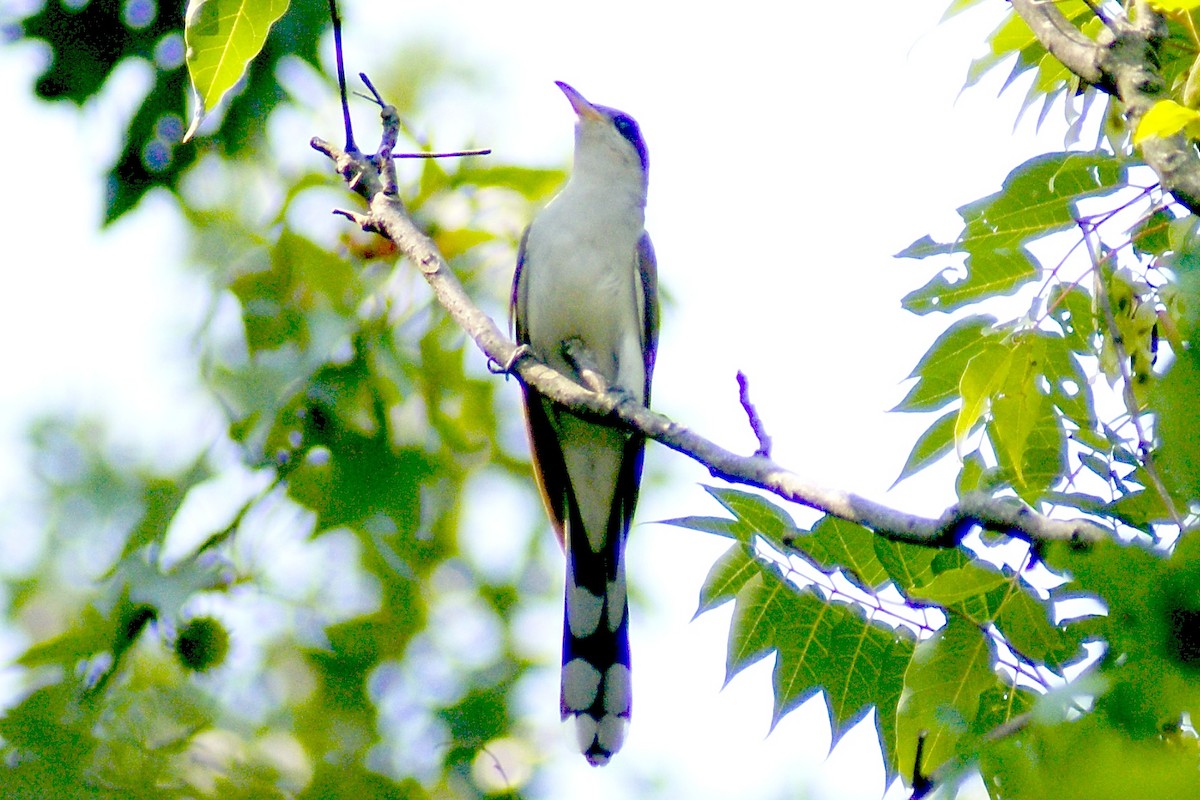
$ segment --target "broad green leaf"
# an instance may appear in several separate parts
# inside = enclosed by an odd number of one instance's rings
[[[985,636],[974,624],[952,616],[945,627],[931,638],[918,645],[905,677],[905,692],[898,711],[897,751],[901,765],[914,765],[918,738],[925,736],[921,774],[931,775],[954,756],[959,739],[968,733],[980,711],[981,698],[999,682],[992,668],[992,652]]]
[[[940,574],[924,585],[912,590],[912,596],[938,604],[953,613],[981,626],[993,623],[1020,656],[1056,668],[1078,654],[1079,638],[1075,633],[1054,626],[1050,620],[1048,602],[1036,598],[1018,575],[1007,569],[1000,571],[977,562],[973,562]]]
[[[1049,309],[1048,313],[1059,326],[1071,350],[1076,353],[1091,355],[1094,351],[1094,341],[1097,330],[1096,314],[1093,310],[1093,301],[1091,296],[1077,286],[1067,288],[1057,284],[1051,292],[1048,303]]]
[[[960,470],[955,483],[956,494],[960,499],[973,492],[986,491],[985,480],[988,471],[980,453],[978,449],[962,457]]]
[[[941,573],[924,585],[913,589],[911,593],[916,597],[925,599],[947,608],[960,608],[970,611],[966,607],[967,602],[984,596],[1008,582],[1006,576],[997,571],[970,564],[962,568]],[[982,614],[971,613],[967,615],[975,622],[991,621],[991,615],[986,611]]]
[[[750,543],[753,535],[760,535],[780,545],[800,533],[791,517],[782,509],[759,495],[734,489],[705,486],[707,491],[743,524],[738,529],[739,536],[746,543]]]
[[[917,440],[893,486],[938,460],[951,451],[954,444],[954,429],[958,414],[957,410],[950,410],[937,419]]]
[[[1002,375],[997,374],[998,384],[991,400],[991,419],[988,430],[996,447],[999,464],[1011,470],[1018,485],[1025,485],[1024,460],[1029,438],[1034,428],[1046,416],[1052,414],[1047,398],[1041,393],[1038,380],[1044,367],[1044,343],[1039,336],[1022,336],[1016,341]]]
[[[1023,247],[984,250],[970,255],[965,262],[966,277],[952,279],[947,270],[936,276],[923,287],[907,294],[902,300],[902,306],[912,313],[921,315],[936,311],[948,312],[985,297],[1010,294],[1038,274],[1038,267],[1031,254]]]
[[[888,541],[882,537],[876,537],[875,550],[877,557],[901,592],[907,596],[914,587],[924,585],[937,574],[933,564],[938,554],[929,548]]]
[[[959,383],[962,373],[971,359],[1000,340],[1004,333],[992,329],[996,318],[988,316],[971,316],[954,323],[934,342],[920,360],[909,376],[918,381],[893,411],[931,411],[942,407],[959,398]]]
[[[748,579],[738,591],[730,628],[727,651],[726,684],[741,670],[763,658],[776,646],[776,620],[780,610],[776,605],[780,598],[787,598],[795,595],[795,588],[786,586],[780,581],[767,578],[760,569],[758,574]]]
[[[749,532],[742,530],[744,526],[741,521],[722,517],[693,516],[663,520],[661,524],[667,524],[733,539],[745,540]]]
[[[734,598],[746,583],[760,573],[761,569],[748,552],[744,545],[735,544],[715,562],[701,587],[696,616],[717,607]]]
[[[776,610],[776,629],[773,643],[778,651],[773,676],[774,694],[775,698],[772,727],[784,716],[819,691],[827,678],[833,677],[832,663],[838,663],[833,653],[834,616],[836,607],[811,594],[789,593],[782,597]]]
[[[928,234],[915,241],[907,247],[895,254],[894,258],[921,259],[936,255],[948,255],[958,251],[957,243],[939,243],[935,241]]]
[[[204,117],[241,78],[250,62],[262,49],[271,26],[280,19],[288,7],[288,0],[192,0],[188,6],[185,23],[186,60],[191,78],[196,105],[191,124],[184,138],[185,142],[194,135]]]
[[[1014,359],[1012,346],[997,344],[980,351],[967,363],[959,381],[959,393],[964,401],[956,419],[954,429],[954,443],[959,452],[973,427],[989,412],[993,399],[1005,383]]]
[[[498,187],[515,191],[530,200],[544,200],[563,184],[567,176],[563,170],[522,167],[511,165],[489,166],[481,159],[470,159],[463,162],[461,168],[449,175],[450,185],[456,188],[463,186],[478,187]]]
[[[1039,331],[1036,335],[1041,339],[1044,362],[1040,365],[1042,372],[1050,387],[1052,403],[1070,420],[1083,430],[1092,430],[1095,426],[1096,420],[1092,390],[1086,372],[1071,348],[1073,343],[1070,339]]]
[[[999,399],[993,409],[994,416],[987,428],[989,439],[998,453],[1001,467],[1020,497],[1030,505],[1036,502],[1062,477],[1066,464],[1066,434],[1060,419],[1053,411],[1047,398],[1038,392],[1035,400],[1024,406],[1007,398]]]
[[[1008,294],[1038,274],[1039,266],[1024,244],[1032,240],[1076,226],[1076,201],[1103,194],[1124,186],[1126,171],[1124,160],[1100,151],[1087,153],[1071,152],[1045,154],[1029,160],[1009,173],[1000,192],[958,209],[965,226],[952,250],[966,254],[965,277],[953,281],[944,272],[904,298],[903,306],[919,315],[935,310],[947,311],[985,297]],[[910,248],[919,258],[946,253],[948,248],[923,239]]]
[[[835,666],[823,687],[828,705],[833,744],[874,706],[877,713],[877,726],[886,757],[895,753],[894,727],[895,712],[902,693],[903,675],[911,660],[916,643],[912,634],[905,628],[889,630],[870,623],[862,616],[858,607],[834,605],[830,655]],[[781,649],[780,660],[785,661],[792,656]]]
[[[993,592],[992,602],[999,606],[994,618],[997,627],[1016,653],[1023,657],[1057,670],[1079,654],[1080,644],[1079,631],[1056,626],[1051,622],[1049,602],[1036,598],[1028,587],[1014,575],[1010,575],[1005,586]]]
[[[875,555],[875,543],[878,536],[862,526],[827,515],[814,526],[812,532],[796,536],[790,540],[792,548],[805,553],[824,571],[842,569],[855,578],[866,588],[876,588],[888,580],[888,573]]]
[[[751,560],[739,544],[726,553],[713,569],[710,597],[727,596],[734,584],[740,584],[730,629],[727,663],[727,681],[747,666],[776,651],[773,679],[775,697],[772,727],[789,712],[821,690],[826,694],[834,742],[874,706],[889,775],[895,773],[895,721],[905,673],[914,648],[913,636],[906,629],[894,630],[869,621],[860,606],[829,602],[810,591],[796,588],[771,566]],[[707,604],[704,593],[700,605]]]
[[[1175,217],[1167,208],[1158,207],[1137,224],[1132,232],[1132,240],[1134,248],[1139,254],[1162,256],[1171,249],[1169,231]],[[1200,57],[1194,62],[1200,66]],[[1196,70],[1196,74],[1200,77],[1200,70]]]

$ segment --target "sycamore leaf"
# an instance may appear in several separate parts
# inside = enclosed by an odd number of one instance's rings
[[[1047,604],[1032,595],[1030,590],[1017,574],[1007,570],[1001,571],[973,562],[942,573],[926,584],[911,591],[914,597],[930,601],[979,626],[994,624],[1008,642],[1023,656],[1056,669],[1078,653],[1079,639],[1075,633],[1055,626],[1051,623]]]
[[[727,660],[727,682],[738,672],[774,651],[777,655],[772,678],[775,696],[772,729],[781,718],[820,691],[825,692],[834,742],[873,708],[877,708],[877,728],[890,777],[896,773],[896,710],[902,693],[903,679],[914,649],[914,636],[906,629],[892,630],[869,621],[860,606],[830,603],[811,591],[798,589],[768,564],[752,561],[757,573],[745,581],[738,592],[731,622]],[[727,576],[739,571],[731,550],[713,571]]]
[[[1172,100],[1159,100],[1143,115],[1134,134],[1133,141],[1135,145],[1139,145],[1147,139],[1153,137],[1169,137],[1179,133],[1186,128],[1190,134],[1194,134],[1193,128],[1200,124],[1200,112],[1181,105]]]
[[[805,553],[823,570],[830,571],[840,569],[857,579],[863,587],[872,588],[884,584],[889,578],[887,571],[875,555],[875,543],[880,537],[860,525],[826,515],[814,527],[811,533],[796,536],[790,540],[791,547]]]
[[[715,562],[701,588],[696,616],[717,607],[734,598],[746,583],[760,573],[760,568],[743,545],[735,544]]]
[[[774,607],[778,598],[794,593],[794,587],[788,590],[781,581],[768,580],[761,571],[748,579],[738,592],[730,627],[727,650],[726,685],[740,671],[768,655],[776,643],[775,626],[775,617],[780,611]]]
[[[956,419],[958,414],[957,410],[950,410],[937,419],[917,440],[893,486],[927,466],[935,462],[950,451],[954,443],[954,432]]]
[[[963,400],[954,427],[954,443],[961,453],[962,446],[973,427],[989,412],[993,398],[1004,384],[1013,361],[1011,348],[1001,345],[996,345],[979,352],[968,362],[959,382],[959,392]]]
[[[931,775],[953,757],[957,743],[973,726],[980,710],[981,698],[1000,682],[992,667],[992,652],[986,637],[975,624],[952,616],[945,627],[931,638],[918,645],[905,676],[905,691],[898,710],[897,731],[897,748],[900,765],[914,765],[918,739],[924,736],[922,775]]]
[[[261,50],[270,29],[288,8],[289,0],[190,0],[185,20],[186,61],[191,78],[196,107],[184,141],[189,140],[195,133],[208,110],[214,108],[224,95],[241,79],[248,65]]]
[[[954,323],[933,343],[908,376],[918,381],[893,411],[931,411],[942,407],[959,398],[959,380],[969,361],[982,351],[1000,340],[1004,332],[994,330],[995,318],[990,316],[971,316]]]
[[[775,543],[781,543],[801,533],[787,512],[759,495],[734,489],[706,486],[705,488],[715,499],[737,518],[738,523],[732,530],[744,543],[750,543],[754,535],[760,535]]]
[[[1110,192],[1125,185],[1126,166],[1123,160],[1102,151],[1051,153],[1035,157],[1013,170],[1005,180],[1001,191],[958,209],[965,226],[954,245],[939,245],[931,240],[920,240],[899,256],[921,258],[953,252],[966,254],[965,276],[951,280],[951,271],[944,270],[926,285],[904,297],[903,307],[920,315],[934,310],[947,311],[987,297],[1009,294],[1038,275],[1040,266],[1024,244],[1034,239],[1076,226],[1076,201]]]

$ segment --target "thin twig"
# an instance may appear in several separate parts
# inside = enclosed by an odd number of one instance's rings
[[[1083,0],[1092,13],[1115,35],[1121,31],[1112,18],[1096,3],[1091,0]]]
[[[353,135],[352,122],[348,106],[347,89],[345,76],[343,52],[342,29],[341,21],[337,6],[336,0],[329,0],[329,4],[335,45],[335,56],[344,126],[345,146],[346,151],[353,152],[357,150]]]
[[[1092,240],[1093,231],[1084,221],[1079,223],[1096,276],[1097,303],[1102,309],[1109,337],[1112,342],[1123,385],[1122,396],[1138,439],[1138,449],[1142,464],[1155,490],[1175,525],[1182,531],[1183,521],[1158,471],[1152,445],[1141,421],[1142,414],[1140,404],[1134,392],[1132,377],[1129,368],[1129,357],[1124,345],[1124,339],[1118,328],[1101,268],[1101,259]]]
[[[428,152],[404,153],[392,153],[393,158],[400,159],[446,158],[489,155],[493,151],[489,148],[477,149],[434,153]]]
[[[772,446],[772,440],[766,432],[765,427],[755,407],[751,401],[749,395],[748,379],[743,372],[739,370],[736,376],[739,388],[739,400],[746,414],[751,428],[757,439],[759,446],[753,455],[770,458]]]

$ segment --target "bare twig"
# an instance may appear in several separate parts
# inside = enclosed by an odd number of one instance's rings
[[[398,153],[393,152],[391,157],[399,159],[447,158],[489,155],[493,151],[489,148],[477,149],[433,153],[433,152]]]
[[[343,117],[345,142],[345,150],[354,152],[357,148],[354,140],[351,117],[349,113],[344,65],[341,19],[338,10],[336,0],[329,0],[329,4],[335,45],[335,56]]]
[[[743,372],[739,370],[736,375],[739,388],[739,400],[746,414],[751,428],[757,439],[759,446],[753,455],[770,458],[771,454],[772,442],[770,437],[767,433],[756,408],[750,400],[749,393],[748,380]]]
[[[695,432],[613,392],[591,392],[523,352],[470,299],[430,238],[411,221],[397,197],[384,191],[385,184],[373,159],[347,152],[316,137],[311,145],[331,159],[354,191],[368,200],[367,213],[338,211],[364,229],[386,235],[418,267],[439,302],[492,363],[510,365],[521,380],[541,394],[583,416],[627,426],[705,465],[714,477],[767,490],[784,499],[865,526],[888,540],[941,548],[954,547],[967,532],[977,526],[1032,542],[1066,541],[1083,545],[1107,537],[1105,529],[1087,520],[1055,520],[1040,514],[1016,500],[978,494],[968,495],[936,519],[908,514],[841,490],[827,488],[803,479],[765,456],[741,456],[724,449]],[[385,125],[397,117],[384,113]]]

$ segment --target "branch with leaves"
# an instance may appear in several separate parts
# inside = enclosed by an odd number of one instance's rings
[[[1012,0],[1013,8],[1044,47],[1082,81],[1095,86],[1119,99],[1123,105],[1125,118],[1147,162],[1156,172],[1163,188],[1192,213],[1200,213],[1200,158],[1190,136],[1182,132],[1183,124],[1159,128],[1152,119],[1147,129],[1140,128],[1157,104],[1167,99],[1168,86],[1162,74],[1162,47],[1167,38],[1167,22],[1150,1],[1137,0],[1133,16],[1102,17],[1095,6],[1090,6],[1104,24],[1096,39],[1090,38],[1065,16],[1058,4],[1041,0]]]
[[[397,194],[392,152],[397,118],[393,108],[381,102],[384,131],[382,148],[370,155],[314,138],[311,145],[331,159],[349,186],[369,203],[366,213],[336,211],[367,231],[387,236],[419,269],[441,304],[493,363],[501,365],[544,395],[580,414],[624,425],[703,464],[715,477],[769,491],[784,499],[866,527],[888,540],[939,548],[954,547],[975,526],[1035,543],[1063,541],[1085,544],[1103,539],[1109,532],[1089,520],[1054,520],[1015,500],[972,493],[934,519],[906,513],[845,491],[828,488],[804,479],[764,455],[742,456],[723,448],[694,431],[616,394],[592,392],[552,369],[503,334],[498,325],[473,303],[432,241],[411,220]]]

